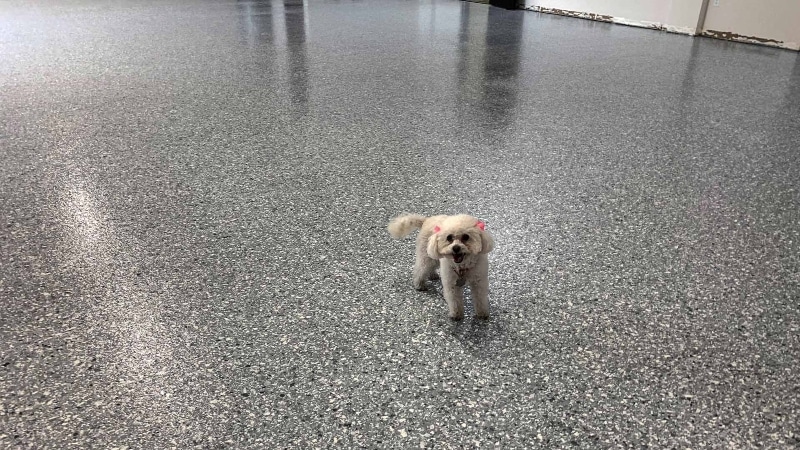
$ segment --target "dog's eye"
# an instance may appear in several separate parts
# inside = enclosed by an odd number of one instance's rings
[[[462,242],[467,242],[469,239],[469,235],[465,234],[461,239]]]
[[[447,235],[446,239],[448,242],[452,242],[453,240],[453,235],[451,234],[449,235]]]

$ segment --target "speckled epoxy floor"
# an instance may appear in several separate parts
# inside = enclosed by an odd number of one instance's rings
[[[789,448],[800,444],[800,309],[800,158],[800,67],[798,53],[457,2],[169,2],[0,3],[0,337],[0,447],[209,447],[528,448],[532,447]],[[409,285],[414,241],[390,241],[384,226],[401,211],[428,213],[470,212],[486,220],[499,245],[490,259],[492,320],[450,323],[439,289],[419,294]]]

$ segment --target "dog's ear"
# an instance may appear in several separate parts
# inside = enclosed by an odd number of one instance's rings
[[[487,253],[491,252],[494,248],[494,240],[492,236],[486,231],[482,231],[480,234],[481,238],[481,253]]]
[[[437,260],[442,259],[438,249],[437,234],[433,233],[428,239],[427,252],[428,256],[433,259]]]
[[[485,222],[480,221],[475,225],[481,231],[479,231],[481,238],[481,249],[480,253],[487,253],[491,252],[494,248],[494,240],[490,234],[485,230]]]

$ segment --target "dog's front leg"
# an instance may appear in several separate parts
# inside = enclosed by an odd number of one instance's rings
[[[427,254],[424,249],[417,249],[415,265],[413,271],[413,284],[415,289],[422,291],[427,290],[427,286],[426,284],[429,279],[434,279],[430,276],[435,273],[435,271],[438,261],[430,258]]]
[[[488,274],[488,263],[485,259],[479,261],[474,268],[468,281],[470,286],[475,316],[482,319],[488,319],[489,315],[489,310],[488,289],[489,285]]]
[[[479,276],[470,280],[470,287],[473,301],[473,305],[475,313],[475,317],[482,319],[489,319],[489,313],[488,286],[488,281],[485,277]]]
[[[442,260],[440,271],[443,289],[443,293],[448,306],[450,319],[456,320],[460,320],[464,317],[463,286],[457,286],[458,277],[454,270],[445,262],[447,260]]]

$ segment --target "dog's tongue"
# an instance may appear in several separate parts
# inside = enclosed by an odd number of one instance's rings
[[[454,254],[453,259],[455,263],[460,263],[463,261],[464,257],[463,255],[455,255]]]

